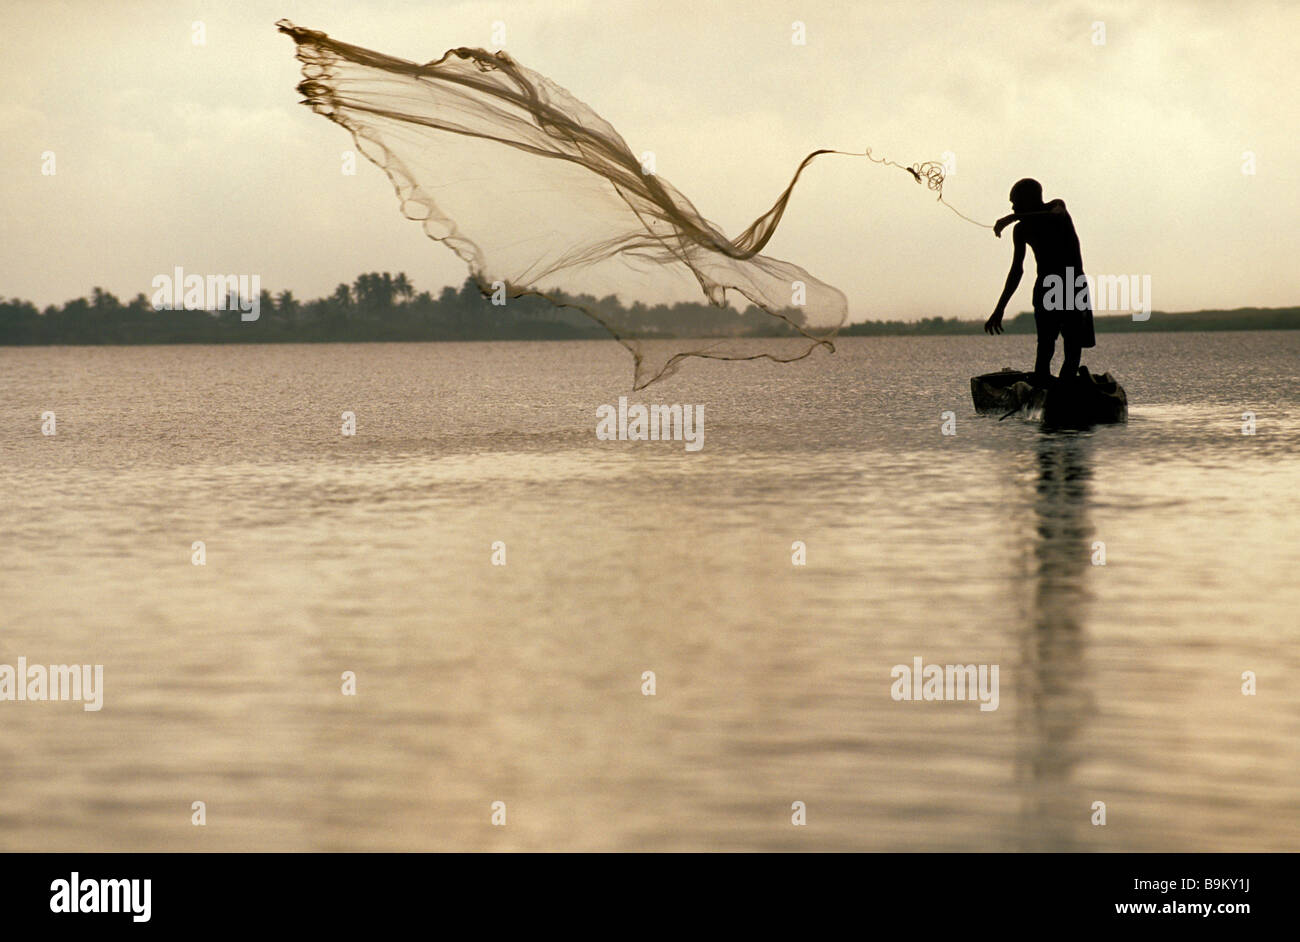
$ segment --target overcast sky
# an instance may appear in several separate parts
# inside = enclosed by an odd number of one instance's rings
[[[587,102],[621,132],[634,153],[654,150],[658,171],[733,236],[772,203],[805,153],[819,147],[872,150],[906,163],[956,155],[945,197],[966,214],[990,223],[1008,210],[1006,191],[1021,176],[1035,176],[1073,212],[1089,273],[1150,275],[1155,310],[1299,305],[1300,84],[1295,71],[1300,4],[1232,2],[894,3],[800,0],[395,3],[282,0],[67,2],[8,0],[0,29],[1,295],[49,304],[88,293],[96,284],[128,299],[177,265],[198,273],[259,273],[264,288],[315,298],[364,270],[406,271],[420,290],[463,282],[464,264],[402,217],[385,175],[363,159],[354,177],[339,172],[348,133],[299,104],[293,43],[272,25],[282,16],[342,40],[424,63],[453,46],[490,46],[494,22],[505,24],[505,50]],[[851,318],[987,317],[998,297],[1012,245],[955,217],[901,172],[842,157],[817,162],[807,173],[767,254],[793,261],[848,294]],[[791,43],[793,22],[806,24],[807,45]],[[203,22],[206,45],[192,44],[194,21]],[[55,153],[55,175],[42,174],[44,153]],[[1027,282],[1010,309],[1030,307]],[[1246,152],[1254,153],[1255,174],[1243,173]]]

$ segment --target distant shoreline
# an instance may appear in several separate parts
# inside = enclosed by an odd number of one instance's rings
[[[805,313],[796,307],[779,312],[785,321],[751,305],[742,311],[695,302],[624,305],[617,297],[557,296],[561,306],[533,294],[499,299],[495,304],[469,279],[458,289],[445,287],[436,298],[428,292],[416,293],[404,273],[361,275],[353,285],[340,284],[330,297],[301,302],[286,291],[274,296],[264,291],[243,305],[256,307],[256,320],[243,320],[239,299],[232,296],[226,310],[157,310],[143,293],[126,303],[97,288],[91,296],[38,310],[32,302],[0,298],[0,346],[75,346],[252,343],[407,342],[610,339],[611,334],[579,308],[595,311],[625,339],[656,340],[799,337],[792,324],[805,324]],[[1300,330],[1300,307],[1152,313],[1137,321],[1131,314],[1095,315],[1097,333]],[[932,317],[913,322],[892,320],[855,322],[841,327],[836,336],[933,336],[981,334],[984,320]],[[1007,334],[1034,334],[1033,313],[1023,312],[1003,323]]]
[[[121,340],[55,340],[32,342],[0,342],[0,348],[59,347],[213,346],[375,343],[480,343],[589,341],[595,342],[616,340],[610,333],[602,331],[577,334],[540,334],[536,336],[506,335],[491,337],[445,338],[384,336],[332,337],[276,336],[272,337],[207,337]],[[862,331],[841,330],[829,339],[833,342],[842,338],[883,337],[936,337],[975,336],[983,333],[981,321],[975,330],[911,331],[900,330]],[[1240,327],[1236,326],[1153,328],[1148,333],[1265,333],[1275,331],[1300,330],[1300,325],[1276,327]],[[720,339],[718,335],[681,334],[623,338],[640,341],[669,340],[676,341]],[[790,339],[790,335],[766,334],[750,334],[750,339]],[[1036,332],[1032,329],[1005,330],[1007,334],[1032,335]],[[1140,331],[1108,330],[1097,326],[1096,333],[1140,333]]]
[[[1300,307],[1283,308],[1244,308],[1229,310],[1204,310],[1189,312],[1171,312],[1153,311],[1145,320],[1135,321],[1131,314],[1093,315],[1096,333],[1139,333],[1150,332],[1300,330]],[[839,336],[983,334],[983,320],[929,318],[918,322],[860,322],[846,326],[839,331]],[[1004,322],[1005,333],[1032,334],[1036,332],[1032,312],[1023,312]]]

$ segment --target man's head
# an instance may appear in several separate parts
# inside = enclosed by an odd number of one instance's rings
[[[1014,213],[1038,210],[1043,206],[1042,188],[1039,182],[1031,178],[1025,178],[1018,181],[1012,188],[1010,192],[1010,199]]]

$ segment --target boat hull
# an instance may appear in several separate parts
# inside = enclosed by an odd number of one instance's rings
[[[1066,428],[1084,428],[1099,424],[1111,424],[1127,421],[1127,393],[1109,372],[1096,376],[1082,366],[1074,383],[1065,384],[1055,381],[1047,388],[1037,385],[1030,373],[1008,369],[995,373],[985,374],[971,378],[972,399],[977,411],[1005,416],[1017,413],[1042,420],[1043,425]]]

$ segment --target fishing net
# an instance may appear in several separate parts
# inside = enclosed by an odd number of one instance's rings
[[[845,295],[796,264],[761,254],[778,227],[800,175],[818,156],[846,153],[822,148],[805,157],[773,205],[735,238],[729,238],[663,177],[646,169],[613,127],[566,90],[503,53],[461,47],[423,65],[353,46],[282,20],[276,26],[295,40],[304,78],[298,87],[308,107],[351,131],[358,149],[389,176],[405,216],[422,224],[425,234],[458,254],[485,295],[541,295],[559,306],[575,308],[602,325],[635,358],[634,389],[671,374],[685,358],[798,360],[820,346],[833,351],[832,339],[848,315]],[[677,327],[672,338],[656,337],[655,325],[637,320],[638,309],[594,302],[614,295],[623,301],[680,296],[685,289],[723,308],[733,290],[771,319],[759,328],[738,314],[728,336],[694,339],[689,324]],[[942,197],[943,169],[933,162],[906,167],[870,155],[854,154],[902,168]],[[760,339],[753,334],[775,332],[783,339]]]

